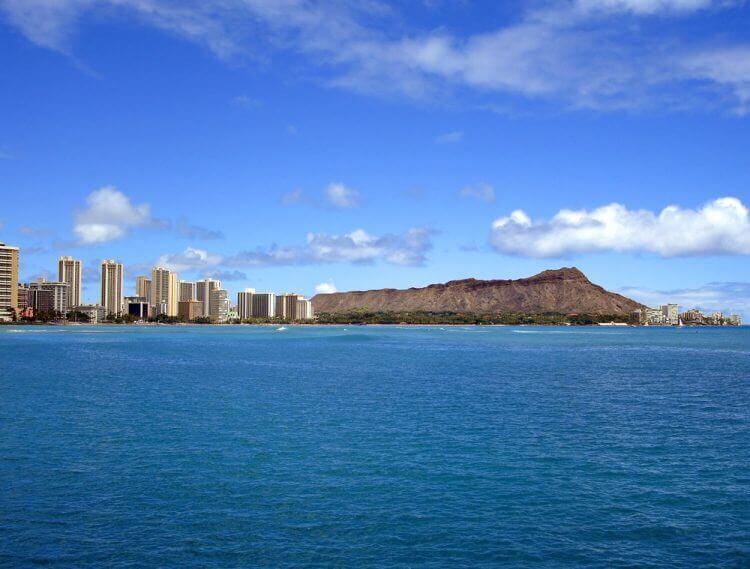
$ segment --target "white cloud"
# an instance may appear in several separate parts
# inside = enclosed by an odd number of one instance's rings
[[[344,2],[313,2],[257,0],[0,0],[0,7],[10,21],[34,43],[68,52],[69,39],[86,13],[95,10],[104,17],[116,18],[121,13],[136,14],[143,22],[203,45],[222,58],[244,57],[267,61],[271,52],[282,50],[308,56],[318,69],[317,79],[326,84],[367,93],[421,98],[441,96],[469,88],[491,104],[504,95],[520,95],[528,100],[551,100],[572,108],[623,109],[650,107],[675,108],[676,103],[695,106],[715,106],[717,91],[719,100],[740,97],[740,109],[747,96],[746,80],[736,81],[731,67],[742,65],[740,46],[731,39],[733,33],[721,31],[729,63],[694,58],[693,53],[709,53],[717,38],[695,36],[682,29],[658,30],[628,22],[622,18],[686,16],[707,8],[722,9],[743,5],[729,0],[575,0],[553,3],[532,3],[517,19],[503,26],[474,34],[451,33],[450,21],[436,30],[399,35],[393,23],[403,17],[391,6],[367,0]],[[715,88],[713,93],[697,80]]]
[[[452,131],[439,135],[434,141],[440,144],[444,144],[457,143],[463,141],[464,133],[461,131]]]
[[[342,183],[338,182],[329,184],[324,193],[324,198],[328,204],[336,208],[344,209],[357,207],[359,205],[360,195],[356,189],[349,188]]]
[[[93,244],[106,242],[125,236],[131,228],[147,226],[153,222],[148,204],[133,205],[127,196],[112,186],[107,186],[93,192],[86,199],[87,209],[74,214],[74,232],[81,244]]]
[[[747,207],[737,198],[727,197],[714,200],[695,210],[672,205],[657,213],[646,210],[629,210],[625,206],[615,203],[592,210],[561,210],[548,221],[533,222],[523,210],[516,210],[509,216],[496,219],[492,226],[490,242],[498,252],[533,257],[560,257],[579,253],[609,251],[654,253],[663,257],[719,255],[750,255],[750,218]]]
[[[184,251],[174,254],[169,254],[161,255],[156,262],[156,265],[164,267],[177,272],[183,271],[214,268],[222,262],[222,256],[210,253],[205,250],[192,247],[187,247]]]
[[[479,183],[474,185],[462,188],[459,192],[459,196],[466,198],[472,198],[489,203],[495,202],[495,193],[492,185],[485,183]]]
[[[337,289],[335,285],[331,282],[324,282],[316,285],[314,290],[315,294],[329,294],[336,293]]]

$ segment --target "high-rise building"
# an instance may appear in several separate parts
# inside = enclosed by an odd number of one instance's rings
[[[16,247],[12,247],[0,242],[0,320],[11,320],[18,306],[18,281],[19,249]]]
[[[35,283],[28,284],[29,292],[29,302],[35,312],[57,312],[65,316],[70,308],[68,305],[69,291],[69,287],[68,283],[60,282],[49,282],[41,278]]]
[[[678,325],[679,321],[678,304],[667,304],[661,306],[661,309],[665,324],[672,325]]]
[[[70,308],[81,305],[82,277],[82,261],[76,260],[69,256],[64,256],[59,258],[58,263],[58,281],[67,283],[69,285],[68,292],[69,296],[68,301],[68,307]]]
[[[179,281],[179,301],[197,300],[197,285],[195,282],[183,281]]]
[[[135,295],[137,296],[146,298],[148,303],[151,298],[151,280],[146,276],[141,275],[136,277],[135,288]]]
[[[247,319],[253,316],[252,306],[253,302],[253,297],[255,293],[255,289],[250,288],[246,288],[245,291],[238,293],[237,308],[238,317],[242,320]]]
[[[207,278],[196,282],[196,298],[203,303],[203,312],[204,316],[210,316],[210,292],[213,290],[221,289],[221,282],[217,280]]]
[[[160,267],[156,267],[152,269],[151,278],[151,303],[155,315],[164,315],[178,317],[179,290],[178,285],[177,274],[169,269]]]
[[[284,320],[291,321],[307,320],[313,317],[311,302],[300,295],[285,293],[276,297],[276,316]]]
[[[274,318],[276,315],[276,295],[273,293],[254,293],[252,297],[252,316],[262,318]]]
[[[209,296],[209,312],[208,314],[212,321],[217,322],[226,322],[230,306],[227,290],[220,289],[211,289]]]
[[[109,260],[103,260],[101,264],[101,288],[100,305],[107,309],[107,314],[118,316],[122,314],[123,304],[123,265],[111,259]]]
[[[311,320],[313,317],[313,312],[312,305],[311,301],[300,297],[297,301],[295,320]]]

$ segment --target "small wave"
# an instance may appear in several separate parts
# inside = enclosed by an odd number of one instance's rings
[[[288,328],[284,326],[282,326],[278,328],[277,327],[276,331],[284,331],[288,330]]]

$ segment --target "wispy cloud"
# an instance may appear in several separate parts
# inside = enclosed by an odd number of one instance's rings
[[[295,188],[290,191],[282,194],[280,200],[281,204],[286,205],[292,205],[301,203],[307,200],[305,194],[301,188]]]
[[[533,257],[561,257],[580,253],[608,251],[653,253],[665,257],[721,255],[750,255],[750,216],[747,208],[738,198],[726,197],[714,200],[697,209],[686,209],[672,205],[657,213],[646,210],[631,210],[620,204],[615,203],[591,210],[561,210],[549,220],[535,222],[521,209],[493,222],[490,242],[497,252]]]
[[[465,198],[471,198],[486,202],[487,203],[491,203],[495,201],[495,192],[492,185],[485,183],[480,183],[462,188],[459,192],[459,196]]]
[[[324,193],[324,198],[328,205],[340,209],[347,209],[359,206],[360,200],[360,195],[358,190],[350,188],[339,182],[335,182],[328,185]]]
[[[204,240],[211,240],[224,239],[223,231],[210,229],[202,226],[189,224],[185,219],[179,219],[175,226],[175,229],[178,235],[187,239]]]
[[[695,106],[714,107],[727,100],[736,113],[745,112],[748,98],[747,41],[726,31],[711,36],[710,27],[698,38],[692,31],[696,27],[658,29],[639,22],[652,17],[709,18],[715,11],[736,8],[742,2],[699,0],[573,0],[551,3],[533,3],[506,25],[476,33],[459,33],[448,23],[428,30],[399,33],[393,23],[407,17],[393,6],[367,0],[344,2],[279,2],[271,0],[186,0],[179,2],[163,0],[0,0],[0,6],[9,21],[34,43],[70,53],[70,41],[85,13],[97,10],[102,17],[118,17],[120,13],[135,13],[142,21],[204,46],[224,60],[238,57],[270,60],[277,51],[288,51],[308,57],[320,83],[379,96],[403,96],[414,99],[434,98],[467,90],[490,103],[521,97],[528,101],[551,101],[568,108],[590,108],[606,110]]]
[[[240,95],[233,98],[232,101],[236,106],[247,109],[253,109],[261,107],[263,102],[258,99],[245,95]]]
[[[439,144],[446,144],[457,143],[462,141],[464,137],[464,133],[461,131],[453,131],[451,132],[443,133],[435,138],[435,142]]]
[[[399,266],[416,266],[424,264],[427,254],[432,248],[431,236],[433,232],[426,228],[413,228],[401,234],[372,235],[361,229],[342,235],[330,235],[322,233],[309,233],[303,245],[273,246],[243,251],[227,256],[196,247],[187,247],[182,252],[162,254],[154,264],[179,272],[199,272],[209,275],[232,275],[231,279],[224,276],[222,280],[246,280],[246,276],[237,269],[282,266],[309,265],[336,263],[367,264],[381,262]]]
[[[222,281],[245,281],[248,279],[247,274],[241,271],[235,270],[218,270],[216,271],[210,271],[203,274],[204,278],[210,278]]]

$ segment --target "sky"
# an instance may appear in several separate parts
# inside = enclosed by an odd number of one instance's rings
[[[665,302],[750,314],[750,4],[741,0],[393,1],[367,0],[0,0],[0,241],[21,247],[21,279],[55,278],[57,257],[69,254],[84,261],[84,300],[97,302],[101,259],[122,260],[129,294],[136,278],[157,264],[175,269],[183,280],[218,277],[229,291],[323,292],[419,286],[461,278],[521,278],[552,267],[577,266],[594,282],[653,306]]]

